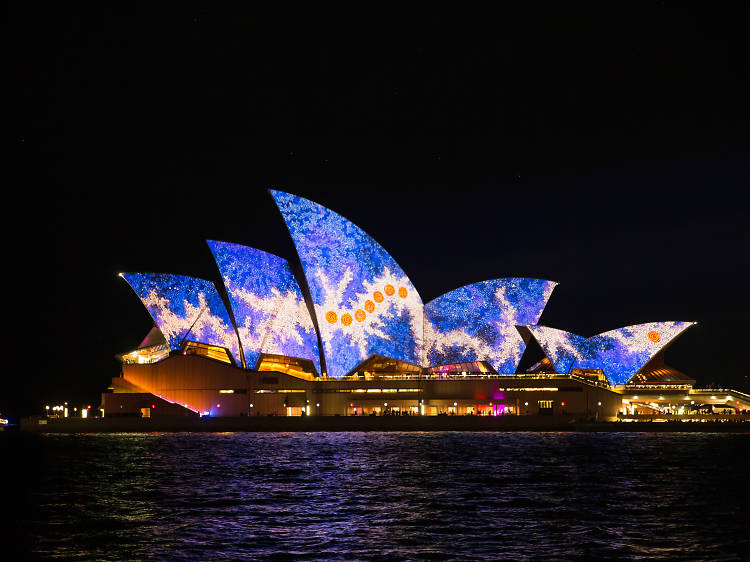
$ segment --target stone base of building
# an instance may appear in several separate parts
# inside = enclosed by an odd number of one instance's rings
[[[37,433],[91,433],[148,432],[281,432],[352,431],[549,431],[620,432],[636,431],[673,432],[750,432],[750,416],[743,416],[743,421],[716,421],[696,422],[674,421],[661,423],[645,421],[639,422],[591,422],[568,415],[558,417],[530,415],[489,417],[475,416],[368,416],[362,417],[348,416],[288,417],[284,416],[203,418],[193,417],[160,417],[145,418],[111,417],[87,419],[75,418],[51,419],[32,417],[22,419],[20,426],[21,431]]]

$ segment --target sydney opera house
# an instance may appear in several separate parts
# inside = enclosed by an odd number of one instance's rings
[[[603,420],[622,414],[685,409],[697,403],[730,407],[740,403],[729,395],[704,396],[693,387],[694,380],[664,364],[664,350],[695,322],[659,321],[614,329],[588,338],[538,323],[557,283],[533,278],[501,278],[465,285],[426,303],[400,266],[377,242],[352,222],[320,204],[285,192],[271,191],[296,247],[298,258],[292,263],[261,250],[227,242],[207,241],[220,273],[221,283],[181,275],[158,273],[121,273],[154,320],[154,326],[137,349],[121,354],[122,371],[102,398],[104,416],[413,415],[574,415]],[[532,339],[545,356],[525,372],[519,372],[519,362]]]

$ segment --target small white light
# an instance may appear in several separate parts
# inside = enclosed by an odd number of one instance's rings
[[[255,406],[254,405],[253,403],[250,403],[250,406],[251,408]]]
[[[388,405],[387,401],[385,404],[384,402],[384,406],[387,407]]]
[[[527,402],[525,402],[525,406],[528,406],[530,404]]]
[[[602,404],[600,400],[598,403],[598,406],[601,406]]]

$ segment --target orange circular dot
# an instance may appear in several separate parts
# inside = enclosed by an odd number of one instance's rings
[[[654,331],[651,331],[647,333],[649,340],[655,343],[659,342],[661,338],[658,332]]]
[[[361,322],[365,320],[366,316],[366,314],[364,310],[360,309],[356,310],[356,311],[354,316],[357,321]]]
[[[402,298],[406,298],[408,293],[407,289],[404,287],[400,287],[398,291],[399,296]]]
[[[390,284],[386,285],[384,289],[387,296],[393,296],[395,292],[395,288],[391,285]]]
[[[372,313],[374,312],[375,306],[373,302],[369,300],[368,299],[365,303],[364,307],[367,312]]]
[[[341,316],[341,321],[343,325],[348,326],[352,323],[352,316],[349,314],[345,314]]]
[[[373,294],[373,298],[376,302],[380,303],[383,302],[384,298],[382,293],[379,291],[375,291]]]
[[[336,323],[337,319],[337,314],[333,311],[328,311],[326,314],[326,319],[329,323],[333,324]]]

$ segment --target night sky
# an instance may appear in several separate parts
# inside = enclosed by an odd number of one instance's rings
[[[749,391],[746,346],[748,252],[747,189],[750,184],[750,49],[741,13],[706,4],[703,11],[683,9],[679,2],[647,2],[628,8],[550,10],[539,3],[525,12],[452,13],[427,10],[415,15],[367,4],[368,13],[310,12],[223,14],[200,10],[166,13],[46,12],[34,5],[11,7],[6,44],[11,60],[6,70],[13,163],[18,169],[14,199],[6,199],[6,264],[12,331],[4,343],[24,365],[5,369],[0,388],[0,412],[14,416],[35,412],[52,400],[94,405],[120,367],[113,355],[136,347],[153,323],[118,271],[163,271],[220,280],[205,239],[238,242],[296,260],[292,241],[267,190],[276,187],[314,200],[352,220],[385,246],[412,279],[425,302],[463,284],[496,277],[527,276],[559,281],[540,323],[585,335],[646,321],[698,320],[668,352],[666,361],[699,381]]]

